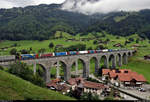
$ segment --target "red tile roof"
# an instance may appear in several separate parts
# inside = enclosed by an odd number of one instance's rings
[[[49,83],[45,85],[48,87],[55,87],[53,88],[57,89],[57,87],[56,83],[52,82]]]
[[[110,78],[114,78],[118,76],[118,79],[121,81],[132,81],[130,80],[135,79],[137,81],[146,82],[146,80],[143,75],[139,75],[137,72],[133,72],[129,69],[119,69],[120,73],[115,72],[118,70],[103,69],[102,71],[104,76],[105,75],[108,74]],[[124,72],[127,71],[127,73]]]
[[[130,69],[121,69],[118,71],[121,71],[121,73],[125,73],[125,71],[132,72]]]
[[[131,81],[131,76],[127,75],[129,74],[124,75],[126,74],[122,74],[118,75],[118,78],[119,80],[124,82],[125,81]]]
[[[122,74],[118,75],[118,78],[119,80],[124,82],[125,81],[132,81],[130,80],[135,79],[137,81],[142,82],[146,82],[146,80],[143,75],[139,75],[134,73],[129,73],[127,74]]]
[[[137,81],[146,82],[146,80],[143,75],[136,75],[138,76],[133,76],[133,78],[137,80]]]
[[[61,84],[57,85],[57,90],[59,91],[68,92],[66,91],[70,89],[70,87],[65,84],[61,85],[59,85]]]
[[[88,81],[84,81],[83,86],[84,87],[89,88],[102,89],[107,88],[102,84]]]
[[[102,74],[105,75],[107,74],[112,70],[108,69],[102,69]]]
[[[110,79],[111,78],[113,78],[117,76],[117,73],[111,72],[109,72]]]
[[[55,83],[62,81],[60,80],[62,79],[57,78],[51,81]]]
[[[85,80],[81,77],[77,77],[79,78],[72,78],[67,81],[70,85],[74,85],[78,83],[77,82],[80,80],[81,81]]]

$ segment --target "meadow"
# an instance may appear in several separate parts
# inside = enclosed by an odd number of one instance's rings
[[[38,86],[34,85],[31,83],[20,78],[15,76],[15,75],[10,74],[4,71],[0,70],[0,100],[76,100],[70,97],[66,96],[65,96],[60,93],[49,90],[45,88],[42,88]]]

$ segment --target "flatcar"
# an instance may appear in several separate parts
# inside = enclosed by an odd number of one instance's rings
[[[96,51],[94,50],[89,50],[88,53],[91,54],[96,53]]]
[[[108,52],[113,52],[113,50],[112,49],[108,49]]]
[[[76,55],[80,54],[76,51],[71,51],[67,52],[67,55]]]
[[[55,56],[63,56],[67,55],[67,52],[59,52],[55,53]]]
[[[5,62],[10,61],[14,61],[16,58],[16,56],[12,55],[10,56],[0,56],[0,62],[4,62],[7,61]]]
[[[108,49],[103,49],[102,52],[108,52]]]
[[[39,54],[41,55],[38,57],[43,58],[51,57],[55,55],[54,53],[49,53],[47,54]]]
[[[39,57],[38,54],[21,54],[20,57],[21,61],[22,60],[35,59],[37,59]]]
[[[101,53],[103,51],[101,50],[96,50],[96,53]]]
[[[79,51],[79,54],[88,54],[88,51]]]

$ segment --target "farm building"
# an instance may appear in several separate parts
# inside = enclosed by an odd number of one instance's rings
[[[146,81],[146,80],[143,75],[139,74],[135,72],[133,72],[129,69],[119,69],[121,70],[116,69],[110,70],[112,69],[103,69],[102,71],[102,75],[104,80],[106,79],[111,80],[109,81],[113,84],[117,84],[117,86],[124,87],[128,86],[131,87],[141,87]]]
[[[145,60],[150,59],[150,55],[145,55],[144,58]]]
[[[106,90],[109,91],[110,91],[110,88],[109,87],[104,85],[104,84],[92,82],[91,81],[87,81],[82,78],[70,78],[72,79],[68,80],[68,83],[72,86],[72,90],[80,90],[83,94],[83,92],[90,93],[88,92],[94,93],[99,95],[105,90],[106,92]]]

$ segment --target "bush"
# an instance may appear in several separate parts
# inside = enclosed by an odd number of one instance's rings
[[[53,48],[54,46],[54,44],[52,42],[49,44],[49,48]]]
[[[91,78],[87,78],[87,82],[88,81],[99,83],[100,82],[96,80]]]
[[[109,42],[111,40],[107,38],[106,41],[107,42]]]
[[[106,48],[102,45],[99,45],[95,48],[98,49],[104,49]]]
[[[19,44],[15,43],[14,42],[13,47],[17,47],[18,45]]]
[[[4,70],[5,69],[1,66],[0,65],[0,70]]]
[[[66,48],[67,51],[77,51],[78,50],[79,51],[86,50],[86,45],[84,44],[79,44],[75,45],[72,45]]]
[[[104,100],[114,100],[114,98],[112,97],[108,97],[104,98]]]
[[[14,48],[10,50],[10,54],[12,55],[16,55],[17,53],[17,49]]]
[[[10,69],[9,70],[8,69],[9,73],[15,74],[15,75],[20,77],[26,80],[31,80],[32,76],[31,76],[33,73],[29,68],[27,65],[27,64],[19,62],[15,62],[17,63],[10,65]]]
[[[136,43],[139,43],[140,39],[138,37],[136,40]]]
[[[93,43],[93,44],[97,44],[98,43],[96,39]]]
[[[135,40],[133,38],[129,38],[129,41],[132,42]]]
[[[23,54],[29,54],[31,52],[28,50],[24,49],[20,51],[22,55]]]
[[[116,39],[120,39],[119,35],[118,37],[117,35]]]
[[[86,50],[92,50],[92,47],[90,47]]]
[[[39,86],[44,87],[45,87],[45,83],[43,79],[37,74],[34,76],[33,75],[32,83]]]
[[[34,71],[30,70],[29,65],[28,67],[26,63],[19,62],[15,62],[17,63],[10,65],[10,67],[8,71],[10,73],[22,78],[22,79],[32,82],[34,84],[44,87],[44,82],[42,78],[41,78],[37,73],[34,77],[33,72]]]
[[[80,100],[99,100],[99,96],[95,94],[93,94],[90,92],[88,93],[84,93],[80,96]]]
[[[42,48],[38,50],[38,53],[43,53],[47,50],[44,48]]]

